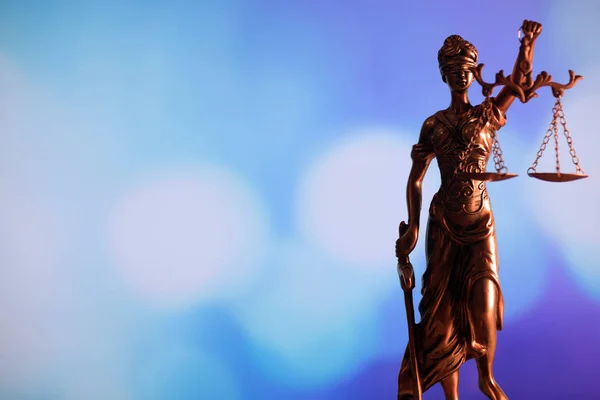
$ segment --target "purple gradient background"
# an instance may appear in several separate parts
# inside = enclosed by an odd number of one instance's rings
[[[600,399],[598,364],[600,357],[600,220],[593,202],[598,198],[595,113],[600,99],[599,7],[591,2],[541,1],[311,1],[5,1],[0,4],[0,123],[3,136],[0,176],[0,258],[0,326],[0,400],[252,399],[394,399],[399,362],[407,339],[403,302],[392,258],[379,257],[377,244],[359,248],[387,226],[371,223],[385,207],[383,197],[398,199],[388,219],[394,227],[405,214],[404,187],[409,168],[398,163],[391,179],[381,170],[391,145],[403,163],[424,119],[449,102],[447,87],[441,82],[435,56],[445,37],[457,33],[476,45],[488,81],[499,69],[511,70],[518,47],[516,31],[524,19],[538,20],[545,26],[536,48],[534,71],[545,69],[562,82],[570,68],[586,77],[565,99],[565,107],[589,118],[574,123],[573,136],[589,179],[568,186],[533,183],[523,174],[541,141],[553,99],[548,91],[527,105],[514,103],[501,139],[509,168],[521,173],[520,179],[489,186],[498,226],[501,278],[508,309],[503,332],[499,333],[495,375],[510,399]],[[333,162],[365,156],[364,169],[372,168],[390,189],[363,196],[370,178],[354,182],[358,188],[347,197],[349,176]],[[460,399],[481,399],[473,361],[461,368]],[[337,210],[347,212],[356,222],[334,236],[329,229]],[[418,274],[423,272],[422,242],[413,259]],[[425,399],[443,399],[439,385],[426,392]],[[482,100],[477,84],[470,93],[473,104]],[[136,256],[150,265],[137,270]],[[357,254],[362,261],[348,260],[347,254]],[[426,180],[438,176],[433,166]],[[215,255],[205,263],[204,253]]]

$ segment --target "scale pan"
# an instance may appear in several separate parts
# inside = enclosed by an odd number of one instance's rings
[[[458,179],[474,180],[481,181],[487,181],[492,182],[505,180],[517,177],[519,175],[512,173],[484,172],[486,173],[462,173],[456,175]]]
[[[552,182],[567,182],[585,178],[589,177],[587,174],[565,173],[566,174],[560,173],[553,173],[528,173],[529,176],[538,179],[545,181]]]

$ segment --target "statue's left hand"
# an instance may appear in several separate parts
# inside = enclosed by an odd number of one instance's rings
[[[521,30],[523,34],[523,38],[521,40],[522,44],[528,45],[533,44],[542,31],[542,26],[539,22],[525,20],[522,25]]]
[[[409,226],[403,220],[399,227],[399,238],[396,242],[395,251],[397,258],[404,260],[414,249],[416,245],[418,238],[418,227],[414,224]]]

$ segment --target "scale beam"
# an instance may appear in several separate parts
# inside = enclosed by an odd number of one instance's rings
[[[511,79],[511,75],[505,77],[502,69],[496,74],[494,83],[488,83],[483,80],[482,75],[484,64],[479,65],[470,69],[476,80],[482,87],[482,94],[487,97],[491,96],[494,88],[498,86],[505,86],[511,89],[515,96],[519,98],[522,103],[526,103],[533,98],[537,97],[537,89],[547,86],[551,88],[554,97],[559,98],[563,95],[565,90],[573,87],[580,80],[584,78],[580,75],[575,75],[574,71],[569,70],[570,79],[568,83],[562,84],[552,81],[552,76],[545,71],[539,73],[534,82],[530,77],[526,80],[524,85],[520,85],[516,83]]]

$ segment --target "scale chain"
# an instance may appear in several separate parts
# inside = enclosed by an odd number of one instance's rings
[[[572,138],[568,129],[566,125],[566,120],[562,105],[559,97],[557,103],[559,107],[559,111],[558,115],[560,122],[563,127],[564,134],[566,138],[573,164],[575,165],[576,169],[576,173],[585,174],[579,163],[579,158],[577,157],[575,149],[573,145]]]
[[[547,146],[551,137],[554,136],[555,141],[556,163],[556,171],[559,176],[560,174],[559,142],[558,122],[562,125],[564,134],[565,135],[572,161],[576,168],[576,174],[584,175],[585,174],[579,163],[579,158],[577,157],[572,138],[566,124],[566,120],[560,97],[558,97],[553,108],[553,118],[540,147],[535,160],[532,165],[528,170],[528,173],[536,173],[536,168],[541,157]]]
[[[499,143],[498,136],[494,130],[492,131],[493,141],[493,152],[494,158],[495,168],[498,173],[507,173],[507,168],[503,159],[503,153]]]
[[[536,168],[540,159],[548,144],[550,139],[554,133],[557,128],[558,110],[557,106],[558,102],[553,108],[553,118],[550,124],[550,126],[546,133],[539,150],[538,150],[536,158],[533,163],[531,167],[528,169],[528,173],[536,173]]]
[[[558,125],[554,124],[553,130],[554,132],[555,146],[556,166],[556,171],[559,176],[560,174],[560,166],[559,145],[559,140]]]

